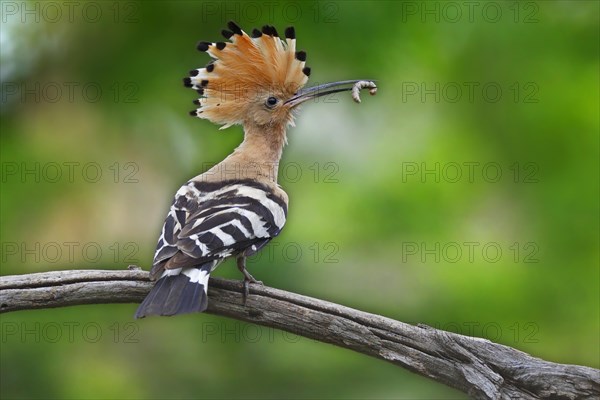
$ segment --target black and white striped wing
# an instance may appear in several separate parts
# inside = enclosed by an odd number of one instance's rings
[[[163,271],[181,268],[197,267],[212,261],[214,269],[222,259],[242,253],[250,256],[279,234],[286,221],[287,205],[283,199],[275,195],[268,186],[252,181],[232,181],[213,183],[190,181],[178,191],[165,222],[157,247],[151,276],[157,279]]]

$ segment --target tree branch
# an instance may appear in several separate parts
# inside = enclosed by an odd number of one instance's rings
[[[575,399],[600,398],[600,370],[587,367],[552,363],[531,356],[518,350],[483,339],[470,337],[439,330],[423,325],[416,326],[320,300],[264,286],[251,285],[246,305],[242,301],[242,288],[239,281],[211,278],[209,288],[209,307],[207,312],[282,330],[356,351],[391,363],[460,390],[476,399],[508,399],[521,398],[544,399]],[[131,269],[126,271],[100,270],[61,271],[0,277],[0,312],[59,307],[84,304],[113,303],[140,303],[153,285],[145,271]]]

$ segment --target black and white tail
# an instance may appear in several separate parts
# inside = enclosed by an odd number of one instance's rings
[[[143,318],[150,315],[169,316],[181,314],[205,311],[208,303],[207,296],[207,291],[209,276],[214,263],[210,262],[197,268],[182,268],[165,271],[154,287],[141,304],[136,311],[135,318]]]

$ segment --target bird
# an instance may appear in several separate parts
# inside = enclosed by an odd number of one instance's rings
[[[183,80],[184,86],[195,90],[200,96],[194,102],[198,107],[189,113],[193,116],[211,121],[224,129],[234,125],[243,125],[244,139],[238,147],[222,161],[203,173],[189,180],[176,192],[159,237],[149,278],[156,283],[136,311],[135,318],[142,318],[153,315],[166,316],[206,311],[208,304],[207,290],[210,275],[221,262],[235,257],[238,268],[244,277],[244,304],[248,293],[249,284],[263,284],[248,273],[245,260],[258,252],[283,230],[288,210],[288,195],[277,183],[278,167],[287,138],[286,133],[288,126],[294,126],[294,117],[299,105],[322,96],[349,90],[356,101],[360,89],[369,87],[372,95],[377,88],[372,81],[358,80],[340,81],[304,88],[312,70],[306,65],[307,53],[296,49],[296,35],[294,27],[288,27],[281,38],[274,26],[266,25],[247,34],[235,21],[228,21],[227,28],[221,32],[227,41],[211,42],[200,41],[196,49],[209,55],[212,59],[205,67],[194,69]]]

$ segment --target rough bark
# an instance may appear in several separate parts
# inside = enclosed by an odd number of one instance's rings
[[[209,313],[288,331],[312,339],[332,344],[384,360],[462,391],[474,399],[600,399],[600,371],[589,367],[553,363],[536,358],[516,349],[481,339],[439,330],[423,325],[416,326],[321,300],[264,286],[251,285],[250,294],[244,306],[242,299],[242,288],[239,281],[211,278],[209,288]],[[147,272],[132,268],[124,271],[100,270],[61,271],[0,277],[0,312],[59,307],[74,305],[108,303],[139,303],[152,287]]]

